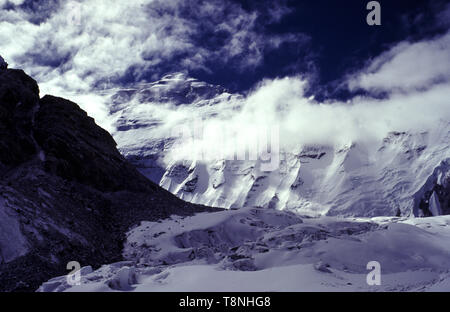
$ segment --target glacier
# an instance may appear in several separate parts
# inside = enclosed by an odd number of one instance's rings
[[[104,265],[97,270],[83,274],[79,285],[68,285],[66,276],[56,277],[40,286],[39,291],[195,291],[397,291],[448,291],[450,286],[450,246],[447,242],[450,237],[450,216],[423,218],[392,217],[358,218],[327,217],[313,218],[289,212],[258,208],[243,208],[210,213],[201,213],[188,217],[175,216],[156,222],[143,222],[128,231],[123,253],[124,261]],[[377,260],[381,265],[381,285],[369,285],[366,280],[368,272],[366,264]]]

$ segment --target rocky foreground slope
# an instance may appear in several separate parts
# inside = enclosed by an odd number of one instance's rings
[[[84,265],[98,266],[103,263],[121,260],[121,252],[126,230],[132,225],[144,220],[155,220],[175,214],[189,215],[195,212],[213,209],[184,202],[148,180],[123,158],[117,150],[115,140],[76,104],[64,99],[47,95],[40,98],[38,84],[22,71],[3,67],[0,70],[0,291],[27,291],[34,290],[49,277],[67,273],[66,264],[70,261],[77,261]]]

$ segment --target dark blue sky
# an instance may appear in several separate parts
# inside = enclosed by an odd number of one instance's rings
[[[272,78],[301,73],[308,76],[313,83],[310,91],[320,98],[344,98],[349,96],[348,91],[337,88],[341,79],[347,74],[362,67],[367,60],[375,57],[396,43],[403,40],[416,41],[444,33],[447,28],[439,24],[435,17],[445,8],[448,1],[404,0],[379,1],[381,5],[382,26],[368,26],[366,22],[367,11],[366,7],[368,0],[324,0],[304,1],[279,1],[292,11],[287,14],[277,23],[265,23],[264,13],[260,17],[260,31],[269,34],[301,33],[310,36],[309,44],[292,42],[283,44],[279,49],[269,51],[264,54],[264,61],[257,67],[252,70],[241,71],[237,62],[214,66],[214,72],[195,71],[191,73],[197,78],[222,85],[234,91],[246,91],[263,78]],[[270,5],[270,1],[236,1],[246,10],[264,12]]]

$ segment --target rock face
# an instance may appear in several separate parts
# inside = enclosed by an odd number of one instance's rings
[[[2,57],[0,55],[0,70],[3,69],[7,69],[8,65]]]
[[[4,68],[0,73],[0,291],[32,291],[51,276],[67,274],[66,265],[69,261],[78,261],[83,266],[97,267],[103,263],[120,260],[124,234],[128,228],[142,220],[157,220],[174,214],[189,215],[195,212],[214,209],[184,202],[145,178],[117,152],[115,140],[73,102],[53,96],[40,97],[37,83],[22,71]]]
[[[415,215],[425,216],[446,215],[450,215],[450,157],[441,162],[434,170],[420,189],[415,195]]]
[[[39,101],[39,89],[35,81],[26,75],[23,71],[17,70],[0,70],[0,98],[1,102],[0,109],[0,138],[1,136],[0,162],[4,165],[16,165],[28,160],[37,152],[31,134],[34,110]]]

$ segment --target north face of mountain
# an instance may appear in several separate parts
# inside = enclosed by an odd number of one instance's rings
[[[124,235],[128,228],[142,220],[157,220],[174,214],[189,215],[195,212],[213,209],[184,202],[144,177],[117,152],[115,140],[73,102],[53,96],[39,97],[38,84],[21,70],[1,68],[0,73],[0,291],[27,291],[34,290],[49,277],[68,273],[66,266],[69,261],[77,261],[81,264],[97,267],[103,263],[121,260],[121,252]]]
[[[445,214],[450,212],[449,203],[448,170],[445,165],[450,157],[450,122],[443,120],[427,132],[406,132],[392,131],[376,142],[343,142],[340,146],[314,144],[288,149],[281,147],[278,170],[263,172],[258,161],[221,159],[177,159],[172,151],[178,136],[172,132],[173,125],[187,125],[191,130],[198,120],[210,122],[225,120],[240,113],[242,96],[230,94],[219,87],[206,84],[182,75],[172,75],[144,86],[137,86],[132,90],[117,90],[111,98],[110,106],[114,108],[112,116],[116,118],[116,130],[113,135],[122,154],[148,178],[184,200],[195,203],[225,208],[255,207],[284,209],[310,215],[355,216],[369,217],[387,215],[417,216],[432,215],[431,210]],[[193,83],[213,91],[185,98],[181,106],[178,96]],[[148,89],[153,89],[151,98],[140,95],[149,93]],[[440,179],[435,171],[439,166],[442,173]],[[192,87],[190,95],[196,94]],[[129,93],[129,97],[120,96]],[[116,103],[120,97],[120,106]]]

